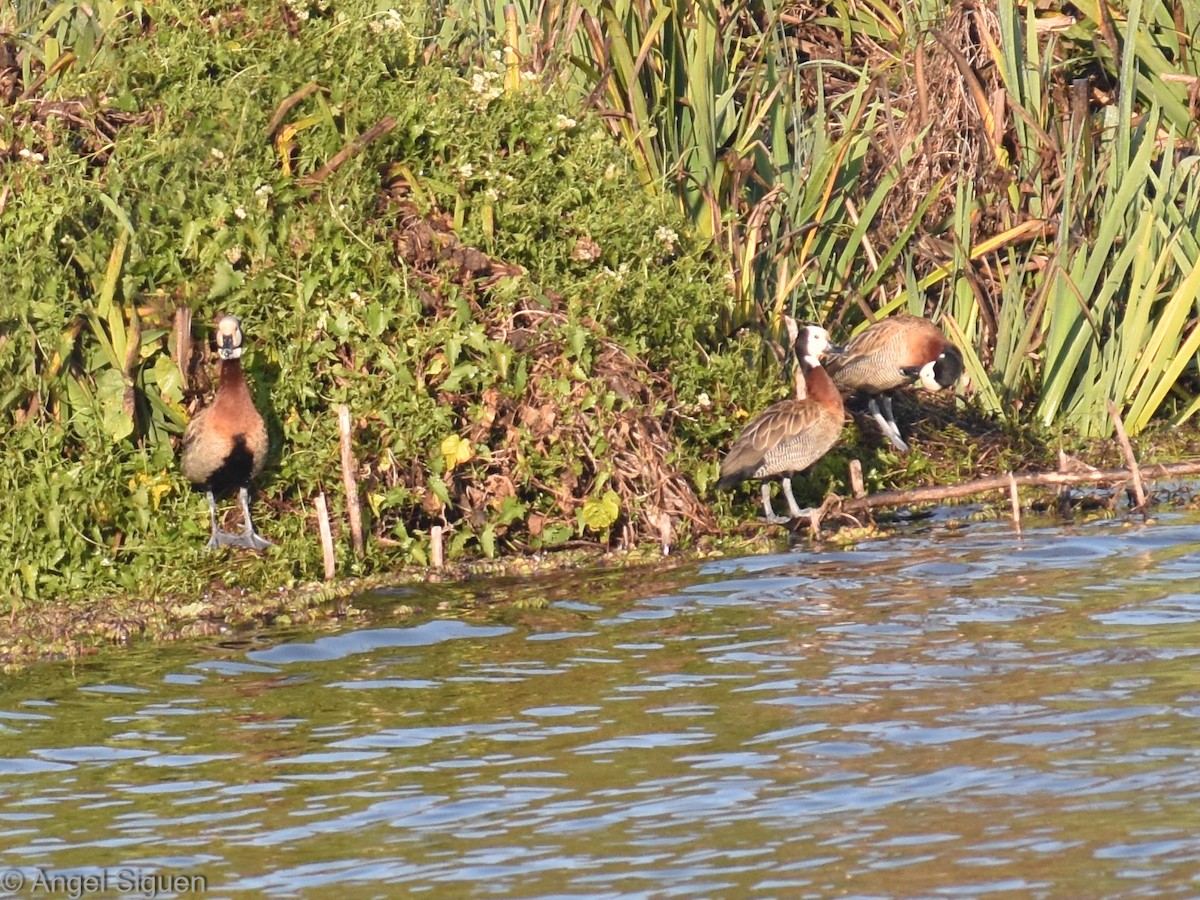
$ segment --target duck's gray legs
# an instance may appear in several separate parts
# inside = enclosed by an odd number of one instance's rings
[[[239,536],[222,530],[218,525],[217,506],[213,492],[210,489],[207,493],[207,497],[210,508],[211,529],[211,536],[207,545],[207,549],[215,549],[223,546],[236,545],[239,540]]]
[[[783,490],[792,518],[799,518],[804,515],[804,511],[800,509],[794,497],[792,482],[790,476],[781,478],[781,482]]]
[[[213,493],[210,489],[206,494],[210,509],[211,529],[211,537],[208,546],[211,548],[219,545],[217,537],[220,532],[217,522],[217,508],[215,498]]]
[[[801,509],[795,499],[790,475],[780,478],[783,493],[789,509],[790,516],[775,515],[770,496],[770,482],[764,481],[761,486],[761,492],[765,521],[769,524],[787,524],[796,519],[802,518],[811,513],[810,509]]]
[[[260,551],[272,546],[271,542],[260,536],[253,528],[249,504],[249,495],[247,487],[240,487],[239,496],[243,512],[244,522],[242,534],[236,537],[236,545]]]
[[[878,397],[871,396],[868,402],[868,410],[892,446],[901,452],[908,452],[909,448],[902,438],[892,410],[892,401],[890,395],[884,394]]]
[[[206,548],[214,549],[224,546],[232,546],[258,550],[265,550],[271,543],[263,538],[254,531],[249,510],[248,490],[244,487],[239,491],[244,517],[244,526],[241,534],[229,533],[218,527],[216,500],[211,490],[207,492],[212,529],[212,533]]]
[[[778,516],[774,513],[770,497],[770,482],[764,481],[761,485],[761,494],[764,512],[765,520],[768,524],[786,524],[790,519],[783,516]]]
[[[790,476],[781,479],[784,493],[787,500],[791,516],[791,520],[808,519],[812,520],[815,510],[811,507],[800,509],[793,495],[793,488]],[[813,531],[817,530],[815,525]]]

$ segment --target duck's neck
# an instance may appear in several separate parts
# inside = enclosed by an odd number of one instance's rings
[[[802,365],[806,394],[808,398],[818,403],[826,409],[839,415],[843,413],[843,404],[840,392],[828,374],[821,365],[810,366],[806,364]]]
[[[219,392],[224,393],[248,393],[248,388],[240,361],[236,359],[230,359],[221,361],[220,371]]]

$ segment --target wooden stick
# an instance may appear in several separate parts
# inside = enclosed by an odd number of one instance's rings
[[[434,569],[442,569],[444,565],[443,526],[435,525],[430,528],[431,546],[431,564]]]
[[[317,171],[300,179],[299,184],[306,187],[313,187],[320,184],[348,160],[359,153],[370,143],[382,135],[391,131],[396,127],[397,123],[394,117],[386,116],[377,123],[346,146]]]
[[[1145,514],[1146,510],[1146,496],[1143,488],[1138,464],[1118,410],[1114,402],[1110,398],[1107,402],[1109,412],[1113,421],[1118,441],[1132,476],[1134,495],[1137,509]]]
[[[863,475],[861,462],[857,459],[851,459],[849,465],[849,475],[852,493],[855,498],[861,498],[866,496],[865,484]]]
[[[1014,527],[1018,534],[1021,532],[1021,512],[1018,488],[1013,472],[1008,472],[1010,504],[1012,520]]]
[[[673,540],[673,527],[670,515],[664,510],[660,510],[657,516],[656,524],[659,532],[661,551],[664,557],[669,556]]]
[[[865,497],[842,500],[841,511],[850,513],[869,509],[935,502],[965,497],[987,492],[1009,489],[1010,481],[1021,486],[1043,486],[1118,483],[1130,479],[1131,474],[1126,468],[1075,472],[1031,472],[986,477],[954,485],[879,492]],[[1168,479],[1200,474],[1200,459],[1186,462],[1140,466],[1140,474],[1147,479]]]
[[[76,61],[76,56],[72,51],[67,51],[62,54],[26,88],[18,98],[19,101],[27,101],[34,97],[48,79],[58,74]]]
[[[193,314],[189,307],[184,306],[176,309],[174,320],[175,341],[175,360],[181,376],[182,387],[186,391],[189,387],[189,368],[192,352],[192,326]]]
[[[309,83],[293,93],[283,100],[272,117],[267,127],[267,139],[273,138],[291,109],[303,99],[322,88],[315,83]]]
[[[324,571],[325,580],[332,580],[336,574],[336,563],[334,546],[331,531],[327,505],[324,491],[317,495],[314,501],[317,513],[319,530],[323,553]]]
[[[364,544],[361,509],[356,475],[357,467],[353,454],[350,411],[347,405],[343,404],[338,407],[342,475],[346,498],[346,513],[348,518],[353,547],[356,557],[362,558],[364,550]]]

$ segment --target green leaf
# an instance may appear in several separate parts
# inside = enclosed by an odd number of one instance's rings
[[[115,443],[127,438],[133,433],[134,423],[125,406],[125,396],[127,384],[121,373],[115,369],[110,368],[102,371],[96,378],[96,398],[100,406],[102,427],[105,432]]]
[[[598,533],[604,533],[616,522],[620,512],[620,496],[614,491],[609,489],[599,498],[590,498],[585,501],[580,511],[580,521],[586,529]]]
[[[441,478],[432,475],[427,478],[426,484],[429,489],[445,506],[449,506],[451,502],[449,491],[447,486]]]
[[[555,546],[563,543],[571,538],[574,533],[574,529],[569,525],[560,522],[546,525],[540,536],[542,546],[547,547]]]
[[[245,275],[241,272],[235,271],[227,261],[221,261],[216,267],[208,296],[208,300],[214,300],[225,296],[235,289],[242,287],[245,281]]]
[[[495,527],[489,524],[478,536],[481,549],[485,556],[490,559],[495,558]]]
[[[508,495],[501,503],[496,524],[500,526],[505,526],[515,521],[524,519],[528,509],[528,504],[521,502],[515,495]]]

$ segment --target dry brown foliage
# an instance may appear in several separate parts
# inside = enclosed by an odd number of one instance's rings
[[[988,4],[971,2],[951,5],[945,20],[928,29],[882,45],[855,31],[848,47],[845,32],[831,26],[816,24],[815,20],[828,14],[827,3],[800,3],[786,15],[802,58],[842,61],[850,67],[806,67],[800,77],[813,104],[822,85],[828,102],[836,105],[839,96],[857,90],[857,70],[875,73],[874,99],[884,110],[880,138],[868,155],[866,185],[875,182],[871,174],[902,168],[901,177],[881,208],[874,231],[880,243],[885,245],[906,226],[932,191],[938,195],[923,217],[924,231],[938,231],[954,210],[956,184],[965,178],[977,184],[977,193],[1000,191],[1010,174],[999,162],[993,148],[1003,140],[1004,92],[986,43],[999,44],[999,25],[994,11]],[[932,267],[945,261],[949,252],[940,242],[925,240],[917,251]],[[902,165],[901,152],[920,138],[922,149]],[[987,232],[999,223],[979,220],[974,226]]]
[[[526,520],[512,524],[505,539],[519,545],[528,537],[537,537],[552,520],[574,525],[579,510],[592,495],[603,477],[620,498],[621,514],[608,535],[608,543],[627,548],[649,539],[670,547],[681,527],[691,534],[711,532],[715,522],[687,479],[670,461],[675,447],[671,433],[678,405],[670,379],[648,368],[584,317],[579,324],[593,332],[595,349],[588,381],[578,380],[563,338],[569,317],[564,299],[548,291],[540,298],[491,304],[488,290],[501,278],[522,274],[523,270],[462,243],[453,231],[449,216],[436,209],[422,213],[410,198],[407,185],[400,179],[391,182],[380,209],[394,219],[389,235],[398,260],[421,295],[427,315],[440,317],[452,314],[445,301],[450,290],[467,299],[477,320],[483,323],[491,340],[508,344],[529,363],[523,392],[515,397],[493,387],[481,393],[448,391],[437,394],[439,401],[455,409],[462,424],[462,438],[491,448],[487,457],[477,457],[443,476],[450,486],[453,509],[446,509],[426,488],[426,467],[418,460],[392,473],[391,479],[423,497],[422,509],[431,522],[464,519],[481,527],[509,496],[528,501],[536,495],[552,497],[552,508],[532,509]],[[547,480],[534,476],[530,458],[551,458],[558,449],[566,462]],[[611,403],[587,404],[588,395],[610,397]]]

